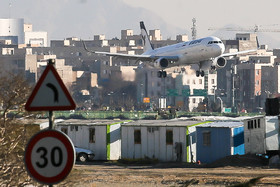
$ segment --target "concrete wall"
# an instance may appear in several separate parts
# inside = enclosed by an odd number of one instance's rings
[[[197,127],[197,160],[199,160],[203,163],[210,163],[215,161],[226,156],[231,155],[231,129],[229,128],[223,128],[203,127]],[[205,132],[210,132],[210,139],[211,143],[207,146],[203,144],[203,133],[207,133]]]
[[[244,121],[244,135],[245,153],[248,154],[260,154],[265,153],[265,118],[263,117],[254,117],[256,118],[246,119]]]

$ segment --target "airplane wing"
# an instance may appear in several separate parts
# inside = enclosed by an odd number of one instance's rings
[[[85,50],[91,53],[96,54],[104,55],[105,56],[120,57],[131,59],[140,60],[152,60],[154,59],[150,56],[152,55],[134,55],[119,53],[115,53],[105,52],[95,51],[89,50],[85,44],[85,43],[83,40],[82,42]]]
[[[179,60],[179,56],[162,56],[146,55],[132,55],[128,54],[116,53],[102,52],[94,51],[95,54],[99,54],[107,56],[117,57],[130,59],[146,61],[152,61],[162,58],[172,61],[177,61]]]
[[[245,54],[253,52],[256,52],[258,50],[256,49],[254,50],[249,50],[243,51],[232,53],[225,53],[220,56],[222,57],[226,57],[235,56],[241,54]]]
[[[179,56],[164,56],[146,55],[145,54],[139,55],[134,55],[119,53],[102,52],[98,51],[92,51],[87,48],[84,42],[85,41],[82,41],[85,49],[87,51],[94,54],[98,54],[106,56],[118,57],[122,58],[133,59],[139,61],[139,60],[144,61],[153,61],[162,58],[164,58],[171,61],[177,61],[179,60]]]
[[[92,51],[92,53],[99,54],[106,56],[119,57],[121,57],[131,59],[138,59],[149,60],[153,60],[153,57],[150,55],[134,55],[119,53],[102,52],[96,51]]]

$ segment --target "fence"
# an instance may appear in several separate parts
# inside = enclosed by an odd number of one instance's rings
[[[73,112],[69,111],[58,111],[60,112],[55,112],[55,117],[58,118],[76,118],[95,119],[108,119],[112,118],[131,119],[156,119],[157,115],[157,112],[142,112],[144,111],[131,112],[111,111],[77,111]]]

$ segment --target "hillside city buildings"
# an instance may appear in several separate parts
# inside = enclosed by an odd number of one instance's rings
[[[47,64],[47,59],[56,59],[55,67],[77,103],[79,109],[110,109],[117,110],[121,108],[128,110],[140,109],[145,110],[168,106],[189,111],[205,111],[240,112],[245,111],[252,112],[263,111],[266,98],[277,96],[280,91],[280,70],[279,66],[280,58],[280,49],[268,50],[267,46],[263,45],[254,53],[229,59],[226,68],[210,71],[203,77],[195,77],[195,71],[189,66],[171,68],[167,69],[167,78],[157,78],[157,70],[147,63],[134,63],[136,61],[96,55],[85,51],[81,40],[74,37],[67,38],[60,40],[51,40],[49,46],[46,32],[37,32],[32,30],[32,24],[26,24],[23,19],[0,19],[0,57],[1,71],[0,76],[9,76],[9,74],[21,74],[32,84],[36,83]],[[93,39],[85,40],[85,43],[90,50],[135,54],[141,54],[143,50],[140,32],[135,34],[132,29],[121,30],[121,38],[106,39],[106,35],[93,35]],[[255,49],[258,47],[257,35],[249,33],[238,33],[235,40],[223,40],[227,52]],[[188,40],[188,36],[184,34],[176,36],[175,40],[170,39],[164,40],[159,29],[149,30],[151,41],[155,48],[173,44]]]

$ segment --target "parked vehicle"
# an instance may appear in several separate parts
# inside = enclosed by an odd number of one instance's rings
[[[89,160],[93,160],[93,159],[95,156],[94,152],[90,150],[78,147],[75,146],[76,156],[76,160],[80,161],[81,162],[85,162]]]

